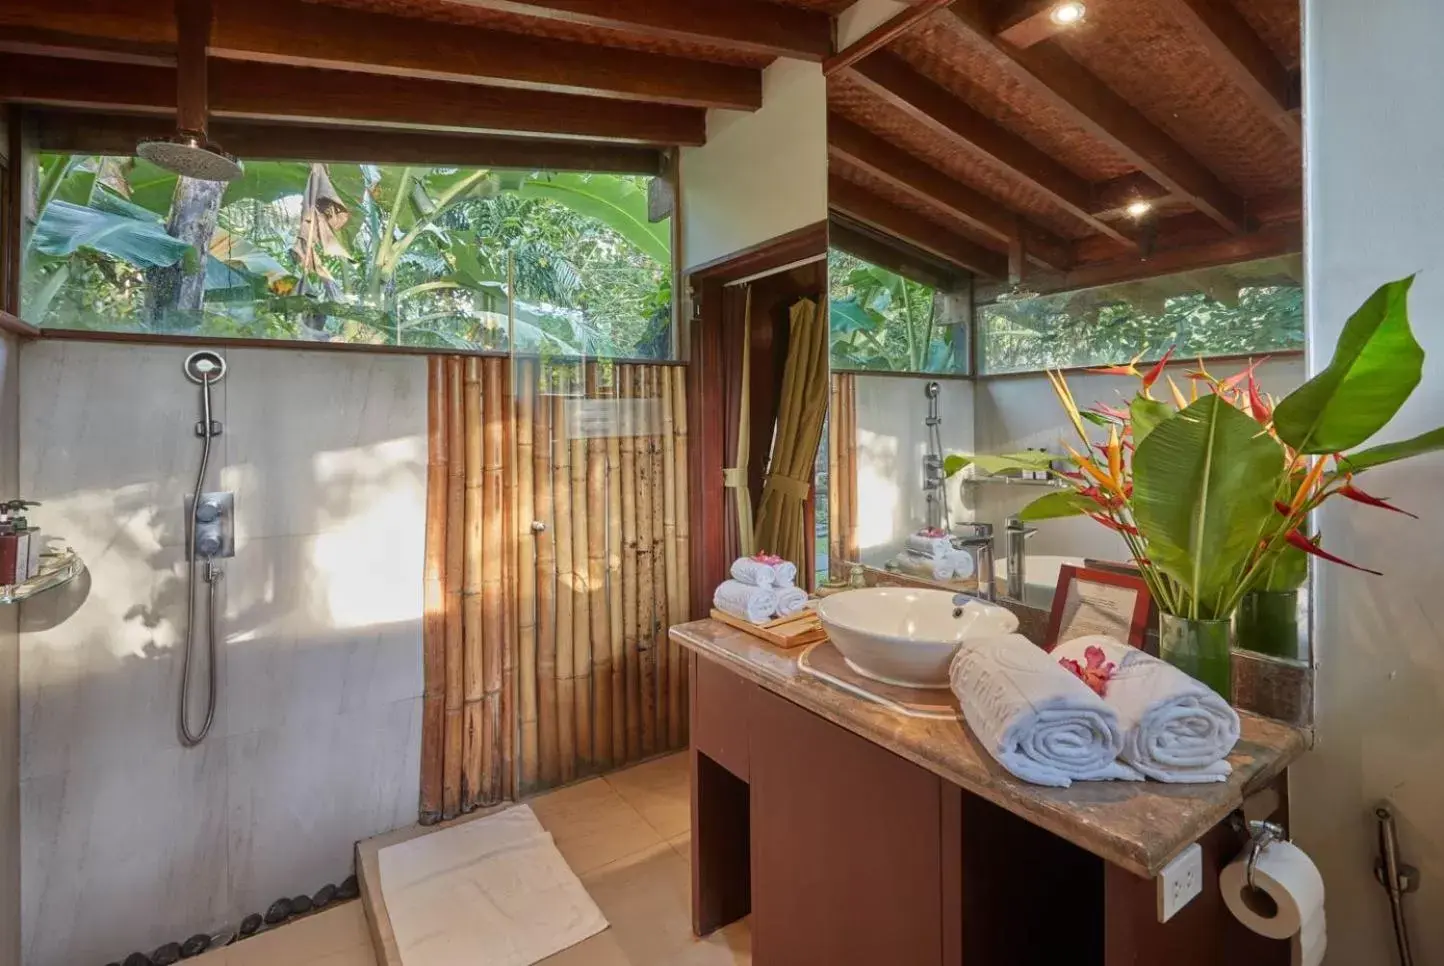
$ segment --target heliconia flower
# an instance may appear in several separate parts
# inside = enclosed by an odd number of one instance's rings
[[[1353,564],[1324,550],[1315,542],[1306,537],[1299,530],[1293,530],[1285,536],[1288,543],[1304,552],[1341,565],[1382,577],[1381,572]]]
[[[1346,498],[1364,504],[1382,508],[1406,515],[1415,519],[1420,518],[1411,512],[1393,505],[1385,499],[1373,496],[1357,488],[1350,482],[1346,482],[1345,486],[1341,487],[1337,492]]]
[[[1139,532],[1135,526],[1128,524],[1121,524],[1111,518],[1099,513],[1090,513],[1087,515],[1097,522],[1112,530],[1125,533],[1136,536]]]
[[[1093,411],[1121,422],[1127,422],[1130,418],[1130,414],[1127,410],[1102,403],[1096,403],[1093,407]]]
[[[1313,465],[1305,476],[1303,481],[1290,504],[1291,514],[1297,512],[1308,500],[1313,490],[1324,472],[1325,464],[1324,459],[1315,460]]]
[[[1170,359],[1174,353],[1176,346],[1171,346],[1160,360],[1141,377],[1143,384],[1145,390],[1149,389],[1163,373]]]
[[[1081,439],[1087,439],[1087,434],[1080,416],[1078,407],[1061,372],[1055,372],[1048,369],[1047,375],[1054,390]]]
[[[1258,365],[1267,360],[1266,357],[1257,361],[1250,359],[1247,368],[1220,381],[1219,385],[1229,390],[1235,390],[1247,380],[1251,380]]]
[[[1253,418],[1261,424],[1267,425],[1271,419],[1272,413],[1272,408],[1261,395],[1258,384],[1250,370],[1248,381],[1248,397],[1250,410]]]
[[[1187,408],[1188,402],[1170,375],[1166,377],[1168,385],[1176,407],[1181,410]]]
[[[1079,453],[1066,443],[1065,448],[1084,473],[1108,490],[1121,493],[1122,489],[1120,482],[1095,464],[1091,459]]]
[[[1274,509],[1280,514],[1286,517],[1290,517],[1293,515],[1293,511],[1288,504],[1286,504],[1280,501],[1274,501]]]
[[[1119,437],[1115,427],[1110,427],[1109,436],[1106,447],[1109,474],[1114,480],[1122,482],[1122,449]]]
[[[1089,368],[1085,371],[1094,374],[1129,376],[1142,376],[1137,368],[1137,364],[1142,357],[1144,353],[1140,351],[1127,365],[1115,365]]]
[[[1088,646],[1085,650],[1085,664],[1081,665],[1076,660],[1068,658],[1060,658],[1059,664],[1079,678],[1092,690],[1101,697],[1105,696],[1108,684],[1117,666],[1112,662],[1107,662],[1105,653],[1097,646]]]

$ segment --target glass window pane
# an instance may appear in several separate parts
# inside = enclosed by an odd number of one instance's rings
[[[967,295],[942,292],[834,248],[829,255],[830,318],[830,361],[833,369],[925,373],[966,373],[968,361]]]
[[[35,181],[37,221],[26,248],[23,315],[40,326],[479,350],[517,350],[567,356],[671,357],[671,220],[648,220],[649,177],[450,167],[263,161],[247,162],[243,178],[228,185],[178,178],[138,158],[43,154]]]
[[[1005,373],[1050,368],[1110,364],[1142,354],[1144,359],[1157,359],[1173,346],[1181,357],[1203,357],[1301,349],[1304,344],[1302,257],[1293,255],[1072,292],[1000,301],[977,309],[980,363],[983,373]]]

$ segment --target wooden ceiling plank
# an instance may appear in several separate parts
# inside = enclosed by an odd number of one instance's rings
[[[61,31],[14,26],[7,26],[0,38],[0,53],[64,57],[102,62],[174,67],[176,60],[173,44],[119,41],[83,36]]]
[[[1015,78],[1144,173],[1172,191],[1187,197],[1193,205],[1230,231],[1242,232],[1248,229],[1244,201],[1226,188],[1219,179],[1168,135],[1055,44],[1040,44],[1023,50],[999,39],[978,0],[950,7],[940,19],[973,42],[981,42],[999,52]]]
[[[1302,143],[1301,121],[1292,109],[1299,103],[1298,80],[1281,64],[1267,45],[1254,31],[1233,5],[1225,0],[1163,0],[1163,4],[1184,27],[1208,50],[1210,57],[1227,75],[1294,144]]]
[[[761,104],[761,74],[758,70],[555,39],[290,0],[216,0],[210,46],[211,58],[316,67],[511,88],[587,95],[656,104],[755,111]],[[0,4],[0,27],[28,27],[128,43],[175,43],[174,19],[157,15],[150,5],[118,0],[7,0]]]
[[[1027,0],[1001,20],[997,28],[997,36],[1003,41],[1019,48],[1029,47],[1048,39],[1065,30],[1069,29],[1068,25],[1058,23],[1052,15],[1058,0]]]
[[[840,158],[924,202],[959,218],[993,238],[1002,250],[1008,245],[1020,223],[1015,213],[1005,206],[922,161],[839,114],[828,113],[829,156]],[[1024,222],[1020,224],[1028,240],[1029,255],[1048,268],[1065,269],[1072,263],[1071,249],[1068,242],[1042,229]]]
[[[312,125],[221,120],[210,124],[210,135],[235,154],[246,159],[305,160],[364,163],[540,168],[551,170],[604,171],[660,175],[663,155],[659,149],[588,141],[321,127]],[[164,116],[120,115],[41,109],[35,111],[37,149],[48,152],[129,155],[138,140],[167,136],[174,124]]]
[[[636,0],[450,0],[457,4],[574,24],[624,30],[652,38],[708,44],[743,54],[789,57],[817,62],[830,55],[832,44],[831,18],[822,12],[774,4],[759,0]]]
[[[902,239],[920,248],[972,272],[987,277],[1005,277],[1008,269],[1008,256],[990,250],[956,234],[918,214],[894,204],[840,177],[829,176],[829,207],[855,220],[885,233]]]
[[[434,81],[274,65],[217,61],[210,64],[210,104],[212,116],[299,120],[328,124],[368,124],[387,127],[552,135],[651,145],[699,145],[705,142],[705,112],[699,109],[657,105],[641,111],[625,102],[535,91],[516,91]],[[0,100],[68,107],[168,112],[175,110],[175,75],[172,69],[122,64],[92,64],[79,71],[72,60],[17,55],[0,60]]]
[[[919,73],[896,55],[882,50],[853,65],[849,75],[873,95],[953,145],[964,146],[986,156],[1048,196],[1054,202],[1097,231],[1130,245],[1132,240],[1092,213],[1093,193],[1089,182],[1022,138],[998,125]]]
[[[1179,248],[1161,248],[1148,258],[1125,256],[1102,262],[1079,264],[1066,273],[1036,273],[1027,280],[1027,289],[1040,294],[1070,291],[1291,254],[1303,251],[1303,236],[1301,223],[1293,222],[1270,226],[1246,235],[1230,235],[1225,238]],[[978,287],[977,303],[988,304],[1012,287],[1001,280]]]

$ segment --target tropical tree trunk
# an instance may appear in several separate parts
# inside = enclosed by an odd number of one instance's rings
[[[222,183],[181,177],[177,183],[166,227],[168,234],[193,246],[196,254],[172,265],[147,271],[147,315],[151,324],[162,323],[175,312],[198,313],[204,301],[206,260],[217,223],[219,209],[226,185]]]

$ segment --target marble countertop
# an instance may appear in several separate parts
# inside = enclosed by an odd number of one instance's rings
[[[1172,785],[1153,782],[1080,782],[1065,790],[1027,784],[1003,770],[979,744],[963,722],[905,717],[830,685],[798,669],[797,651],[784,651],[717,621],[701,620],[672,627],[671,639],[692,651],[862,737],[1134,874],[1153,878],[1173,857],[1238,808],[1247,795],[1266,786],[1306,749],[1306,733],[1287,724],[1245,713],[1241,714],[1243,734],[1230,757],[1234,772],[1227,782],[1202,785]]]

